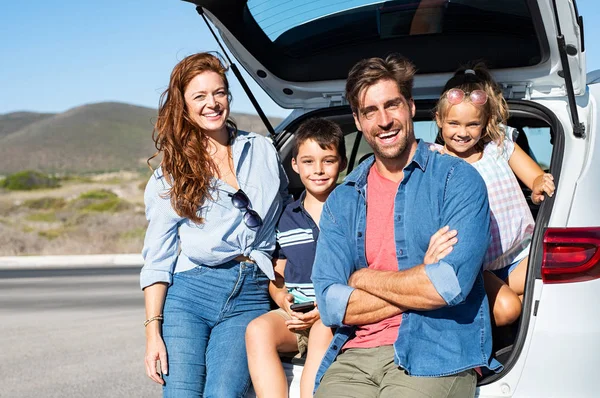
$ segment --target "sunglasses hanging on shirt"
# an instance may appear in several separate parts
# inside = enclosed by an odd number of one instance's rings
[[[236,193],[232,194],[228,194],[231,198],[232,203],[235,208],[245,211],[243,216],[243,220],[246,226],[252,229],[260,227],[263,223],[263,222],[259,214],[255,211],[251,209],[250,204],[250,200],[246,194],[240,189]]]

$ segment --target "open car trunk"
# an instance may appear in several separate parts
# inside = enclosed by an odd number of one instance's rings
[[[454,70],[462,63],[474,60],[484,60],[493,71],[496,80],[505,85],[513,98],[539,98],[565,95],[565,75],[558,36],[562,36],[566,45],[567,59],[573,91],[577,96],[585,93],[586,75],[582,20],[577,13],[576,4],[570,0],[432,0],[428,1],[408,0],[383,1],[353,0],[344,1],[328,0],[301,2],[270,0],[185,0],[197,5],[197,10],[212,22],[220,33],[223,43],[252,77],[278,105],[284,108],[316,109],[344,103],[344,84],[348,71],[360,59],[400,52],[414,63],[418,69],[413,95],[418,99],[435,98]]]

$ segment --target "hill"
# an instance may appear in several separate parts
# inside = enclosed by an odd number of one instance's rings
[[[14,112],[8,114],[0,115],[0,139],[25,127],[28,125],[55,115],[51,113],[18,112]]]
[[[59,114],[14,113],[0,116],[0,174],[7,174],[26,169],[32,169],[52,173],[95,173],[122,170],[136,170],[146,167],[145,160],[155,152],[152,136],[153,123],[156,117],[156,110],[122,103],[107,102],[80,106]],[[240,129],[255,131],[261,133],[266,131],[259,117],[254,115],[232,114]],[[276,125],[281,119],[275,119],[271,122]]]

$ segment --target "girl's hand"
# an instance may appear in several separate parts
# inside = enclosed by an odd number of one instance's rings
[[[544,199],[544,192],[550,197],[552,197],[555,191],[554,179],[552,175],[548,173],[544,173],[535,179],[532,188],[531,199],[534,204],[539,205]]]
[[[447,154],[447,153],[444,146],[438,145],[434,143],[429,143],[429,150],[433,152],[437,152],[441,154]]]
[[[147,336],[146,341],[146,345],[145,366],[147,375],[155,382],[162,385],[164,384],[163,374],[168,374],[168,366],[166,348],[163,339],[159,334],[154,336]],[[157,364],[157,360],[160,360],[160,370]]]
[[[307,329],[311,327],[316,321],[320,319],[320,314],[315,302],[315,308],[308,312],[304,313],[296,312],[292,311],[292,320],[286,321],[287,326],[289,330],[294,331]]]
[[[457,230],[450,230],[449,226],[444,226],[435,233],[430,239],[429,246],[424,258],[424,265],[436,263],[442,259],[452,251],[454,246],[457,242]]]

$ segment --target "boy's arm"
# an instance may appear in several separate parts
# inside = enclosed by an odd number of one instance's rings
[[[284,300],[288,292],[285,286],[284,279],[284,275],[285,267],[287,263],[287,259],[277,258],[274,266],[275,280],[269,282],[269,293],[274,302],[281,308],[284,308]]]
[[[402,308],[421,310],[431,310],[448,305],[460,304],[470,292],[483,263],[483,259],[489,243],[490,231],[490,223],[489,206],[485,184],[477,171],[466,163],[459,163],[447,178],[441,223],[458,231],[458,241],[451,252],[442,260],[429,265],[420,264],[410,269],[399,271],[377,271],[365,269],[356,272],[350,279],[350,285],[366,291]]]
[[[544,172],[536,162],[528,155],[515,143],[514,146],[514,150],[508,161],[509,165],[519,180],[521,180],[528,188],[532,190],[532,201],[537,204],[544,200],[544,192],[550,196],[553,195],[555,188],[552,175]]]

